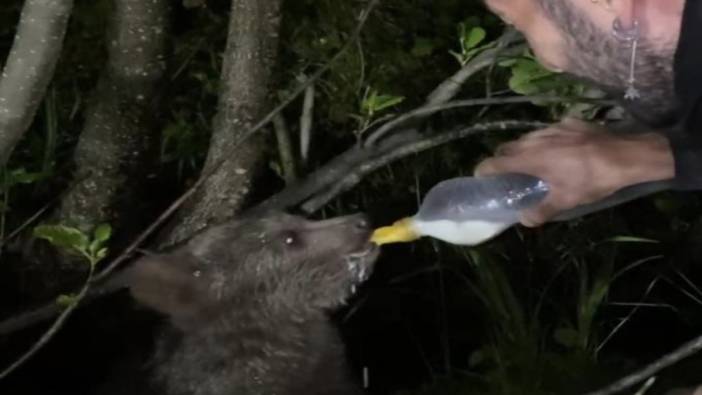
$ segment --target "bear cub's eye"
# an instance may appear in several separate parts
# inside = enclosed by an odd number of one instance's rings
[[[292,247],[299,246],[300,244],[300,240],[299,236],[296,232],[290,231],[285,231],[287,232],[282,232],[281,236],[283,243],[287,246]]]

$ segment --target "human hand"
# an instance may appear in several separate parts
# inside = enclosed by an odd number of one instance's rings
[[[521,211],[520,220],[523,225],[532,227],[541,225],[561,212],[580,205],[595,202],[626,186],[648,181],[662,180],[674,177],[674,161],[669,144],[662,135],[655,133],[628,135],[616,135],[599,126],[570,118],[547,128],[528,133],[517,140],[499,146],[494,156],[479,163],[474,172],[476,176],[501,173],[522,173],[538,177],[546,182],[549,187],[549,193],[537,207]]]

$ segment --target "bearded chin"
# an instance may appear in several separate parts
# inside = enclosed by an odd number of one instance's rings
[[[641,84],[637,82],[636,87],[641,93],[641,98],[630,100],[623,98],[627,89],[624,82],[618,83],[612,81],[608,84],[602,84],[602,79],[587,75],[568,74],[573,78],[603,91],[609,99],[613,100],[620,106],[632,117],[638,121],[654,129],[672,127],[678,119],[677,102],[671,88],[673,83],[671,77],[669,82],[661,78],[653,83]]]

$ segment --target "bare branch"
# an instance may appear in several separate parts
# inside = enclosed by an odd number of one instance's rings
[[[90,288],[93,272],[94,274],[94,267],[91,263],[87,279],[79,293],[68,307],[60,314],[52,325],[30,349],[1,373],[0,374],[0,380],[1,380],[10,374],[26,362],[45,346],[57,332],[58,332],[74,310],[78,307],[80,303],[87,294]]]
[[[73,0],[25,0],[14,41],[0,78],[0,165],[6,164],[14,148],[30,125],[52,78],[57,61],[60,55],[67,24],[73,5]]]
[[[521,36],[515,29],[508,29],[501,37],[496,40],[496,48],[485,51],[464,65],[460,70],[450,77],[445,80],[430,93],[427,98],[426,105],[434,105],[444,103],[450,100],[457,95],[462,85],[471,77],[484,68],[494,65],[497,59],[503,57],[510,57],[520,53],[526,49],[526,45],[518,45],[511,48],[507,48],[512,44],[518,42]]]
[[[655,361],[642,369],[620,379],[608,386],[596,391],[585,394],[587,395],[609,395],[617,393],[627,389],[653,376],[662,370],[675,364],[688,357],[702,350],[702,336],[700,336],[684,344],[677,349]]]
[[[271,209],[284,209],[292,207],[303,202],[323,189],[341,178],[357,165],[367,160],[370,153],[376,151],[365,150],[355,146],[345,152],[339,155],[320,168],[309,174],[302,180],[297,183],[286,188],[257,205],[254,209],[265,211]]]
[[[506,49],[500,47],[490,50],[484,52],[468,63],[455,74],[444,81],[430,94],[425,105],[415,110],[412,115],[408,114],[391,122],[386,123],[367,138],[364,144],[368,146],[375,144],[395,127],[404,122],[419,115],[429,115],[437,111],[447,108],[441,106],[458,93],[459,86],[472,76],[483,69],[492,65],[500,57],[511,57],[523,51],[525,47],[520,45],[512,48]],[[484,102],[478,102],[473,105],[481,105],[505,103],[504,101],[492,102],[493,98],[483,98]]]
[[[477,134],[498,131],[541,128],[548,125],[540,122],[522,121],[498,121],[474,125],[454,130],[450,132],[428,137],[405,140],[398,144],[391,143],[395,147],[384,147],[380,150],[384,153],[375,156],[357,166],[320,195],[314,197],[303,204],[301,209],[305,212],[311,213],[319,209],[333,198],[357,185],[366,175],[400,158],[442,145],[455,140]]]
[[[305,91],[302,111],[300,119],[300,147],[302,163],[306,165],[307,161],[311,138],[312,129],[315,91],[314,85],[310,85]]]
[[[8,235],[7,237],[0,239],[0,257],[2,254],[2,250],[8,241],[12,240],[16,237],[25,229],[40,218],[56,201],[52,201],[47,203],[31,216],[27,219]]]
[[[278,149],[280,161],[281,171],[287,186],[288,185],[292,184],[297,178],[296,166],[292,141],[284,118],[281,114],[277,114],[273,120],[273,124],[278,145]]]
[[[546,103],[564,103],[569,102],[586,103],[609,104],[606,100],[592,99],[577,97],[565,97],[549,95],[536,95],[532,96],[515,96],[486,98],[459,100],[440,104],[426,105],[398,116],[394,119],[386,123],[379,128],[366,140],[365,145],[369,146],[377,143],[380,138],[389,132],[403,124],[414,119],[424,117],[442,111],[451,109],[476,106],[513,104],[537,102]]]
[[[410,127],[404,127],[373,145],[354,146],[313,172],[297,183],[288,187],[259,204],[256,210],[284,209],[303,203],[312,197],[329,188],[337,190],[336,184],[354,172],[365,163],[389,152],[404,144],[412,144],[422,140],[422,136],[414,129]],[[537,100],[543,102],[581,101],[581,99],[550,96],[525,96],[482,99],[472,99],[422,107],[399,116],[392,121],[388,122],[394,128],[412,119],[417,118],[443,110],[455,108],[490,104],[527,103]],[[534,125],[545,125],[540,123],[534,123]]]

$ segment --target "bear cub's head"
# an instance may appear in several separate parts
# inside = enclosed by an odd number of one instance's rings
[[[136,262],[123,273],[123,278],[138,301],[168,316],[177,327],[184,330],[195,330],[224,314],[255,309],[272,313],[292,312],[299,317],[340,306],[370,274],[378,253],[378,247],[369,241],[371,229],[364,215],[353,215],[314,222],[298,216],[277,212],[254,217],[249,216],[207,229],[171,253],[147,256]]]

